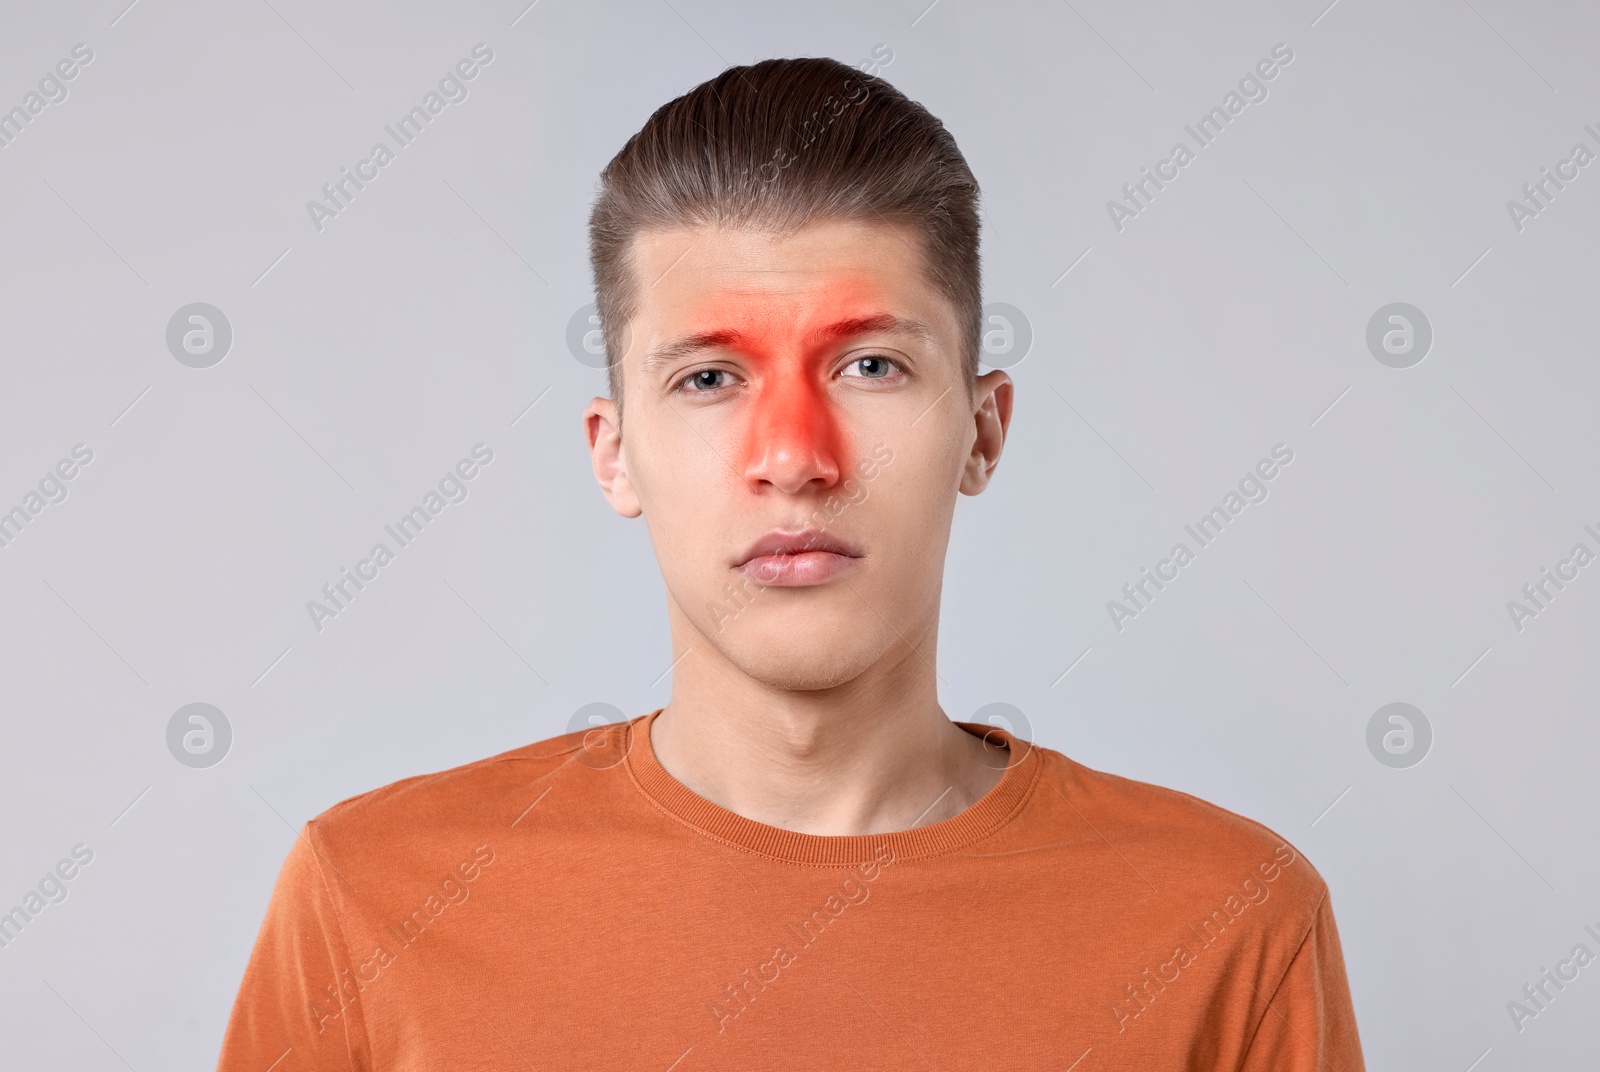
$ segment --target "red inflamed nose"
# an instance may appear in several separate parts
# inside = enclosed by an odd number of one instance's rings
[[[781,353],[755,362],[741,453],[743,472],[751,483],[765,482],[785,493],[796,493],[815,481],[825,488],[836,485],[846,464],[846,445],[842,422],[830,395],[828,378],[831,370],[820,362]]]

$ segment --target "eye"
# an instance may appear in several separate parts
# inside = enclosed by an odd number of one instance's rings
[[[888,378],[894,371],[899,371],[899,366],[892,360],[881,355],[869,355],[852,360],[845,368],[843,375],[872,379]],[[852,368],[860,371],[851,372]]]
[[[709,393],[727,385],[728,371],[720,369],[708,368],[690,373],[677,384],[677,389],[683,390],[689,393]]]

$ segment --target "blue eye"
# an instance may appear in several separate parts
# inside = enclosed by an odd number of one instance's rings
[[[693,392],[707,392],[715,390],[725,385],[723,379],[727,374],[725,370],[715,369],[703,369],[692,373],[679,384]]]
[[[884,378],[897,368],[896,364],[888,358],[878,355],[870,355],[852,361],[847,367],[846,375],[851,375],[847,369],[858,368],[860,372],[853,374],[865,378]]]

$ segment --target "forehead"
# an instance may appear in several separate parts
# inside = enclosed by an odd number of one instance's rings
[[[633,344],[647,347],[676,332],[721,327],[768,333],[812,330],[822,322],[886,314],[923,321],[941,333],[954,330],[953,310],[927,277],[919,239],[910,228],[884,223],[826,220],[786,234],[748,228],[703,227],[643,232],[635,239],[632,256],[639,297],[632,326]]]

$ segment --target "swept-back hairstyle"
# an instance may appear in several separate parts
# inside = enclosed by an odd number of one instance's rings
[[[626,326],[636,311],[640,286],[631,265],[634,238],[642,231],[704,225],[754,227],[786,234],[818,220],[843,220],[907,224],[920,238],[926,275],[952,304],[962,327],[963,361],[969,389],[976,374],[982,327],[978,186],[952,135],[937,118],[882,79],[828,58],[772,59],[727,70],[658,109],[604,169],[590,219],[590,250],[597,306],[608,357],[609,388],[621,411],[621,361]]]

